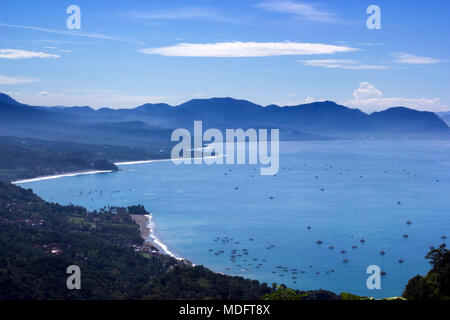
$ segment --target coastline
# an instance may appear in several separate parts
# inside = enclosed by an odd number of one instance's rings
[[[176,260],[184,262],[190,265],[195,266],[191,262],[181,257],[170,251],[166,245],[156,236],[154,231],[155,227],[155,223],[152,220],[152,214],[141,215],[139,214],[132,214],[131,216],[134,222],[138,224],[140,228],[140,232],[141,236],[144,240],[144,245],[149,245],[154,247],[158,249],[160,253],[161,253],[176,259]]]
[[[28,179],[24,179],[20,180],[12,181],[11,184],[19,184],[32,182],[46,180],[56,179],[64,177],[71,177],[81,175],[95,174],[104,173],[108,173],[115,172],[112,170],[93,170],[89,171],[78,171],[59,174],[46,176],[42,176]]]
[[[155,224],[152,220],[152,214],[145,215],[146,219],[147,217],[147,222],[145,226],[148,230],[149,235],[152,240],[153,238],[153,243],[167,255],[179,261],[181,261],[188,262],[187,260],[179,256],[178,256],[169,250],[167,246],[162,242],[160,240],[156,235],[154,231],[156,225]],[[192,265],[192,263],[188,263]]]
[[[170,161],[173,159],[168,158],[166,159],[161,159],[145,160],[131,161],[117,162],[113,163],[118,166],[123,165],[143,164],[148,163],[157,162],[166,161]]]
[[[155,227],[155,224],[152,220],[152,214],[147,214],[149,215],[144,215],[145,219],[137,218],[135,217],[139,215],[131,215],[133,220],[140,226],[141,236],[145,242],[154,246],[159,249],[161,253],[176,259],[192,266],[196,266],[194,264],[170,251],[166,245],[156,236],[154,231]],[[60,174],[52,175],[20,180],[14,181],[10,183],[14,184],[18,184],[27,183],[46,180],[56,179],[64,177],[72,177],[80,175],[84,175],[106,173],[110,173],[115,171],[111,170],[92,170],[90,171],[85,171],[71,172]],[[147,160],[135,161],[121,162],[113,163],[116,165],[125,165],[142,164],[163,161],[172,161],[172,159],[157,159],[155,160]],[[148,240],[152,238],[152,241]]]

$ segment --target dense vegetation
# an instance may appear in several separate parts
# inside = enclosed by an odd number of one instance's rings
[[[306,291],[296,290],[289,288],[288,289],[285,285],[281,285],[277,287],[275,283],[271,286],[275,290],[263,296],[263,300],[341,300],[343,297],[339,296],[332,292],[324,290],[316,290]]]
[[[446,245],[442,244],[439,248],[432,248],[430,252],[426,256],[433,268],[428,272],[426,276],[422,276],[418,275],[410,279],[402,295],[409,300],[450,300],[450,251],[446,249]]]
[[[105,159],[99,159],[95,161],[94,161],[92,165],[92,168],[98,170],[105,170],[118,171],[119,169],[115,164]]]
[[[132,221],[127,208],[112,207],[92,212],[78,206],[64,206],[46,202],[27,190],[0,181],[0,299],[177,299],[184,298],[207,299],[257,299],[272,290],[266,285],[239,277],[226,276],[214,273],[202,267],[194,267],[162,254],[141,252],[143,240],[140,236],[138,226]],[[81,269],[82,290],[68,290],[66,286],[67,277],[66,270],[69,265],[78,265]]]
[[[26,138],[6,137],[0,137],[0,180],[7,181],[11,181],[61,173],[92,169],[101,170],[116,170],[117,168],[111,162],[127,161],[149,159],[155,159],[167,157],[167,154],[150,150],[107,145],[97,145],[79,144],[61,141],[57,142]]]

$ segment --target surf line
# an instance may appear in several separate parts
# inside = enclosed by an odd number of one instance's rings
[[[102,173],[110,173],[114,171],[112,170],[98,170],[94,171],[86,171],[74,172],[62,174],[54,175],[44,176],[28,179],[19,180],[11,182],[13,184],[19,184],[33,182],[45,180],[56,179],[64,177],[71,177],[81,175],[97,174]]]
[[[176,255],[168,249],[168,247],[162,242],[160,240],[155,234],[154,230],[156,225],[154,221],[152,220],[153,216],[152,214],[145,215],[145,216],[148,220],[147,227],[149,231],[150,236],[152,239],[154,244],[158,246],[165,254],[180,261],[186,261],[185,259]]]
[[[201,159],[205,159],[216,158],[224,155],[216,155],[214,156],[209,156],[194,158],[188,157],[190,158],[183,158],[163,159],[143,160],[135,161],[119,162],[113,163],[118,166],[123,165],[128,165],[141,164],[157,162],[177,161],[190,160]]]
[[[89,171],[71,172],[60,174],[55,175],[41,176],[33,178],[14,181],[10,183],[15,184],[20,184],[40,181],[47,180],[56,179],[66,177],[71,177],[83,175],[106,173],[116,172],[112,170],[95,170],[93,171]],[[181,160],[185,160],[185,158],[178,159],[163,159],[143,160],[137,161],[119,162],[113,163],[118,166],[123,165],[127,165],[142,164],[149,163],[166,161]],[[205,158],[213,158],[211,157],[202,157]],[[194,157],[190,159],[195,159]]]

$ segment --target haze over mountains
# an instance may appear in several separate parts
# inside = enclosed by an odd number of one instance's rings
[[[450,125],[450,111],[446,111],[448,112],[438,112],[437,114],[440,118],[445,121],[447,125]]]
[[[30,137],[51,140],[63,140],[75,142],[141,146],[151,144],[155,147],[163,147],[170,143],[170,134],[174,128],[192,128],[194,120],[202,120],[204,129],[212,127],[221,129],[232,128],[280,128],[280,140],[345,139],[450,139],[450,129],[446,123],[434,113],[414,110],[403,107],[396,107],[369,114],[337,104],[331,101],[317,102],[295,106],[282,107],[274,105],[264,107],[248,101],[228,98],[195,99],[176,106],[171,106],[163,103],[142,105],[133,109],[114,109],[104,108],[97,110],[87,107],[52,107],[30,106],[16,101],[7,95],[0,93],[0,135],[7,136]]]

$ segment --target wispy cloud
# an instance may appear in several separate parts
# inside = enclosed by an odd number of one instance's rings
[[[298,18],[305,20],[315,21],[322,22],[334,22],[338,20],[337,14],[321,9],[318,4],[312,4],[304,2],[285,1],[279,0],[270,0],[268,1],[264,1],[258,4],[258,7],[265,10],[275,12],[282,13],[291,14]]]
[[[440,60],[428,57],[412,55],[413,54],[403,53],[395,53],[392,55],[396,57],[396,59],[394,62],[398,63],[409,64],[414,64],[418,65],[423,64],[433,64],[441,62]]]
[[[353,99],[345,102],[343,104],[353,107],[359,108],[367,112],[371,112],[383,110],[390,107],[395,107],[402,106],[424,111],[434,111],[432,112],[448,110],[448,107],[438,98],[415,98],[393,97],[383,97],[383,93],[372,84],[368,82],[361,82],[358,88],[353,91]]]
[[[61,96],[64,94],[60,93],[51,93],[47,91],[42,91],[37,94],[37,95],[43,97],[52,97]]]
[[[65,35],[80,37],[92,38],[105,40],[109,40],[123,42],[131,43],[141,45],[143,44],[143,42],[134,40],[117,37],[96,33],[89,33],[72,30],[70,31],[58,30],[38,27],[21,25],[8,24],[0,22],[0,27],[4,27],[29,30]]]
[[[2,75],[0,75],[0,84],[12,85],[21,84],[27,83],[40,81],[41,80],[36,78],[22,77],[17,77]]]
[[[146,20],[197,20],[199,19],[204,20],[224,22],[234,22],[238,21],[238,19],[225,16],[221,13],[215,8],[203,7],[190,7],[186,8],[175,8],[155,11],[147,12],[141,12],[133,11],[127,15],[133,19]]]
[[[55,54],[51,54],[43,52],[32,51],[16,49],[0,49],[0,58],[7,59],[19,59],[40,58],[59,58],[60,56]]]
[[[337,59],[318,59],[314,60],[302,60],[298,61],[307,66],[319,67],[339,69],[363,70],[371,70],[369,69],[377,70],[388,69],[388,67],[383,65],[378,65],[364,64],[358,61],[353,60]]]
[[[153,48],[146,48],[139,51],[145,54],[154,54],[166,56],[201,57],[262,57],[288,55],[304,55],[331,54],[339,52],[346,52],[358,50],[350,47],[315,43],[283,42],[237,42],[224,42],[200,44],[186,43],[182,43],[172,46]]]

